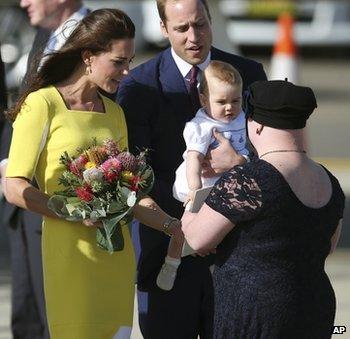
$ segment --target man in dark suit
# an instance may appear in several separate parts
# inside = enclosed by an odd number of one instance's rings
[[[243,79],[243,89],[256,80],[267,79],[262,65],[254,61],[224,52],[212,47],[212,35],[209,11],[206,0],[157,0],[163,34],[169,39],[171,46],[147,62],[133,69],[119,87],[117,99],[125,112],[129,133],[129,144],[132,151],[145,147],[151,150],[150,161],[155,172],[156,180],[151,196],[170,215],[180,218],[183,212],[183,205],[172,197],[172,187],[175,177],[175,170],[181,162],[185,145],[182,135],[185,123],[193,117],[197,108],[190,86],[193,66],[197,66],[199,74],[195,80],[197,81],[210,60],[220,60],[231,64],[239,70]],[[207,338],[212,338],[213,294],[211,276],[208,266],[210,259],[189,256],[182,259],[173,290],[167,292],[160,290],[156,285],[156,277],[166,255],[169,238],[164,234],[154,231],[140,224],[139,229],[133,229],[134,242],[139,249],[138,278],[139,323],[142,333],[146,339],[178,339]],[[238,155],[228,143],[222,142],[219,147],[208,155],[214,170],[219,173],[229,169],[236,164],[242,163],[246,160]]]
[[[2,59],[1,52],[1,43],[0,45],[0,142],[2,142],[1,137],[2,137],[2,133],[1,133],[6,122],[4,112],[7,108],[7,92],[6,83],[5,78],[6,80],[5,73],[5,68],[4,63]],[[2,178],[1,174],[0,178]],[[1,210],[0,208],[0,212],[2,212]]]
[[[46,316],[42,272],[41,245],[41,231],[42,217],[36,214],[19,208],[5,202],[4,203],[1,223],[8,225],[11,254],[12,284],[12,307],[11,324],[13,337],[19,339],[34,339],[49,338]],[[31,76],[38,68],[44,55],[61,47],[72,28],[72,22],[77,22],[89,12],[82,4],[80,0],[53,0],[49,1],[41,0],[21,0],[21,6],[27,9],[30,21],[33,26],[39,26],[28,60],[26,78]],[[3,127],[1,135],[0,160],[4,160],[1,167],[1,177],[5,178],[6,162],[11,142],[12,132],[12,126],[7,122]],[[20,92],[24,91],[27,82],[23,81]],[[66,26],[65,22],[69,22],[69,32]]]
[[[5,69],[3,61],[1,55],[1,43],[0,46],[0,132],[5,122],[5,120],[3,112],[7,107],[7,96],[5,80]]]

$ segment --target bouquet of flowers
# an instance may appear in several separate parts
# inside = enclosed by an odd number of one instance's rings
[[[48,207],[61,217],[71,221],[80,221],[88,218],[95,222],[101,220],[103,227],[97,228],[96,238],[98,246],[112,253],[123,249],[124,243],[121,226],[129,223],[132,218],[132,209],[136,202],[151,190],[154,180],[154,174],[152,169],[146,162],[146,150],[135,156],[129,152],[120,150],[117,143],[111,139],[107,139],[99,146],[94,138],[92,145],[86,149],[79,149],[74,157],[65,152],[60,159],[60,163],[66,167],[59,180],[59,185],[65,186],[63,190],[55,193],[49,200]]]

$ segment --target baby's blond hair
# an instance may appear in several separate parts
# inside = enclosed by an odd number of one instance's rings
[[[225,62],[215,60],[210,62],[208,66],[203,73],[201,81],[200,80],[199,92],[207,97],[209,93],[208,86],[208,82],[207,77],[210,75],[222,81],[231,85],[238,86],[242,87],[242,78],[240,74],[237,69],[236,69],[231,65]]]

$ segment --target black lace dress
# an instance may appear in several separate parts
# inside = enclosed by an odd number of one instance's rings
[[[206,201],[209,206],[230,220],[236,225],[217,248],[217,258],[214,272],[215,306],[214,339],[231,338],[249,339],[253,338],[280,339],[319,339],[331,337],[335,312],[335,295],[324,269],[325,260],[330,250],[330,240],[342,216],[345,198],[336,178],[328,172],[332,184],[333,192],[330,200],[324,207],[316,209],[307,207],[297,198],[284,178],[271,164],[259,159],[242,166],[237,166],[221,178],[211,192]]]

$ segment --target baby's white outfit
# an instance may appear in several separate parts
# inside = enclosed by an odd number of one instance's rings
[[[184,161],[180,165],[176,171],[176,178],[173,187],[173,196],[178,200],[184,202],[187,196],[189,191],[186,174],[186,159],[187,151],[192,150],[200,152],[205,156],[210,148],[211,149],[218,147],[218,142],[213,135],[213,129],[215,128],[219,132],[227,139],[229,139],[232,146],[239,154],[247,156],[250,153],[246,147],[246,134],[245,115],[242,110],[236,118],[229,122],[223,122],[215,120],[208,116],[203,108],[200,108],[195,117],[190,121],[186,123],[183,134],[187,148],[183,154]],[[219,174],[218,176],[207,178],[202,177],[202,188],[214,185],[220,176]]]

